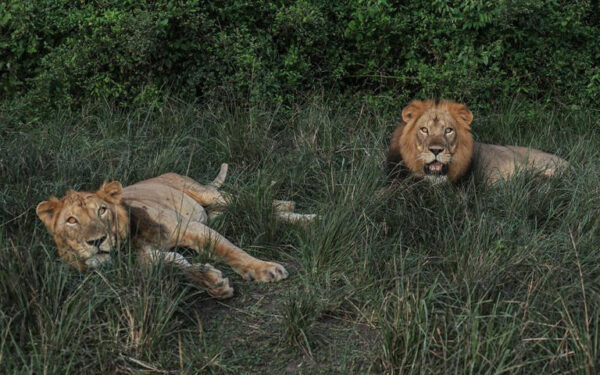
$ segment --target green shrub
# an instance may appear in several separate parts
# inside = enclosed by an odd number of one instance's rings
[[[334,2],[318,0],[278,1],[241,0],[202,2],[195,0],[98,0],[94,1],[8,0],[0,4],[0,94],[5,99],[27,95],[40,104],[69,105],[95,98],[106,98],[123,104],[151,102],[166,92],[190,98],[201,97],[222,89],[246,99],[288,102],[298,93],[323,89],[341,93],[363,93],[405,101],[413,97],[438,95],[482,103],[502,97],[520,95],[533,99],[559,98],[565,102],[581,104],[597,103],[600,98],[600,27],[597,8],[592,1],[537,0],[435,1],[424,0],[405,2],[356,0],[347,2]]]

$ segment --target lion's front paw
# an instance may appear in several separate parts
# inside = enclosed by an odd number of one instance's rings
[[[219,299],[226,299],[232,297],[234,293],[234,289],[230,286],[228,278],[223,278],[222,273],[211,265],[207,263],[207,264],[199,266],[200,276],[201,280],[200,281],[201,286],[206,289],[207,293],[214,298]]]
[[[286,269],[281,265],[277,263],[273,262],[260,261],[255,264],[251,265],[240,270],[240,274],[244,279],[249,281],[272,282],[276,282],[284,279],[288,277],[288,273]]]

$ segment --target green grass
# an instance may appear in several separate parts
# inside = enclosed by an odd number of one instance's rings
[[[0,113],[0,362],[1,373],[305,373],[384,373],[529,374],[596,373],[600,366],[600,118],[598,110],[572,110],[535,104],[511,104],[477,115],[473,127],[476,138],[493,143],[530,145],[568,158],[571,168],[563,178],[546,180],[522,174],[509,183],[486,187],[473,180],[461,187],[406,183],[382,197],[376,193],[386,184],[382,166],[388,139],[399,117],[401,107],[388,111],[362,106],[349,110],[318,98],[289,110],[238,106],[228,103],[198,105],[175,102],[123,113],[106,104],[88,105],[76,112],[62,112],[24,124],[19,112],[5,107]],[[60,196],[69,188],[94,190],[107,178],[128,184],[169,171],[188,175],[202,182],[212,181],[221,162],[230,162],[230,174],[223,188],[238,198],[213,227],[255,256],[284,263],[291,277],[277,285],[245,282],[224,264],[212,259],[234,284],[236,297],[219,303],[189,284],[179,271],[170,267],[139,268],[128,244],[122,247],[116,260],[99,271],[77,274],[56,260],[54,243],[35,214],[35,205],[52,194]],[[273,198],[296,200],[298,212],[317,212],[322,219],[307,227],[276,222],[269,207]],[[182,250],[189,257],[200,261],[211,256]]]

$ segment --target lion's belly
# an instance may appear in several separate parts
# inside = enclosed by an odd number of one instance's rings
[[[127,206],[141,208],[151,208],[151,210],[146,210],[151,214],[152,219],[163,225],[170,225],[174,217],[180,223],[194,221],[206,224],[208,220],[207,214],[203,206],[187,195],[169,186],[163,184],[152,182],[144,182],[126,187],[123,191],[123,203]]]

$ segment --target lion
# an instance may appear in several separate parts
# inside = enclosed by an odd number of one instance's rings
[[[222,273],[210,264],[190,264],[181,254],[168,250],[179,246],[191,248],[197,251],[208,248],[221,258],[247,281],[276,282],[288,277],[288,271],[280,264],[261,260],[253,257],[207,226],[208,219],[217,216],[231,200],[229,196],[219,190],[226,177],[228,165],[223,163],[217,178],[208,185],[202,185],[190,178],[173,173],[164,174],[123,188],[120,182],[105,183],[95,192],[80,192],[69,190],[63,198],[51,197],[37,206],[36,213],[54,239],[60,259],[80,271],[95,268],[110,260],[113,249],[130,236],[132,246],[139,254],[139,260],[146,264],[164,261],[175,265],[184,270],[194,283],[203,288],[214,298],[223,299],[231,297],[234,293],[228,279],[223,277]],[[314,219],[315,215],[294,213],[294,201],[274,201],[273,206],[276,217],[287,222],[304,222]]]
[[[387,156],[386,169],[391,180],[410,175],[437,183],[449,180],[455,184],[475,171],[483,177],[485,183],[489,185],[501,180],[508,180],[519,171],[528,170],[550,176],[566,168],[567,162],[558,156],[528,147],[514,146],[504,146],[481,143],[473,140],[470,125],[473,119],[473,113],[463,104],[445,100],[414,100],[402,110],[403,123],[397,126],[393,133]]]

